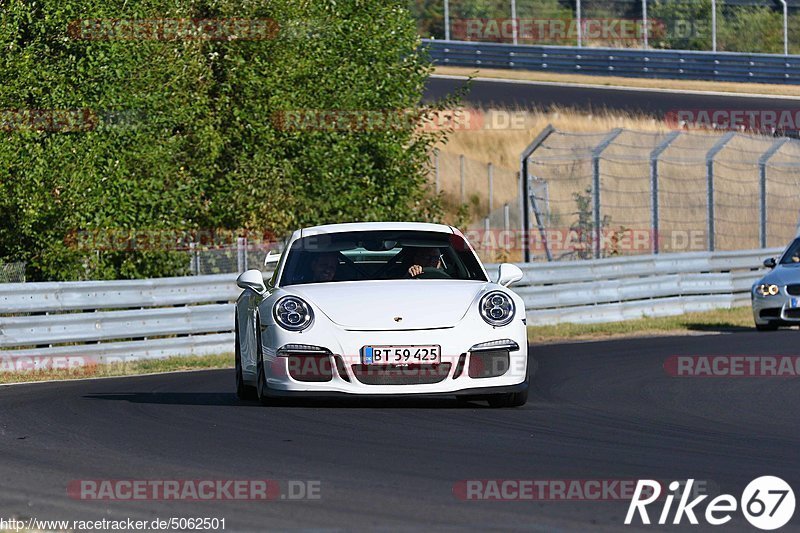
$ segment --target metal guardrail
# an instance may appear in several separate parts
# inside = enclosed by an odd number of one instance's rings
[[[599,75],[614,75],[632,77],[707,80],[741,82],[800,84],[800,56],[768,54],[671,50],[603,48],[585,48],[456,41],[422,40],[435,64],[456,66],[550,71],[561,73],[579,73]]]
[[[234,302],[240,291],[235,284],[236,274],[141,280],[0,284],[0,368],[8,368],[7,362],[24,359],[31,364],[47,366],[56,358],[69,367],[72,358],[82,365],[113,361],[186,355],[206,355],[233,352]],[[674,314],[737,305],[749,299],[749,287],[762,273],[761,262],[765,257],[779,253],[779,248],[734,252],[670,254],[542,264],[519,264],[527,277],[514,288],[525,300],[529,324],[548,324],[571,321],[595,322]],[[487,265],[493,276],[497,265]]]
[[[670,316],[687,312],[731,307],[748,303],[750,286],[765,272],[761,260],[781,252],[781,248],[742,251],[665,254],[581,261],[535,264],[519,264],[526,276],[514,289],[525,301],[528,325],[542,325],[563,322],[604,322],[640,318],[644,316]]]

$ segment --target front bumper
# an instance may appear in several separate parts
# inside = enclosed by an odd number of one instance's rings
[[[792,325],[800,324],[800,307],[791,307],[792,298],[800,305],[800,296],[792,296],[786,293],[786,287],[782,286],[778,294],[769,296],[762,296],[754,291],[751,292],[752,302],[752,310],[755,323],[759,325],[776,324],[774,323]]]
[[[262,331],[262,350],[267,388],[272,396],[321,396],[354,395],[378,396],[393,395],[462,395],[475,396],[527,390],[528,354],[526,326],[520,318],[506,326],[493,328],[476,316],[477,320],[466,319],[454,327],[425,330],[363,331],[344,330],[327,321],[319,321],[311,328],[301,333],[288,332],[274,325],[267,325]],[[365,345],[441,345],[441,365],[408,365],[388,368],[362,365],[361,350]],[[300,344],[322,347],[330,353],[306,359],[312,371],[321,369],[327,373],[325,381],[299,380],[293,370],[301,359],[282,355],[278,349],[289,344]],[[487,352],[470,352],[470,348],[478,344],[507,338],[517,344],[518,350],[506,350],[508,360],[496,368],[482,373],[491,377],[479,377],[478,367],[486,364]]]

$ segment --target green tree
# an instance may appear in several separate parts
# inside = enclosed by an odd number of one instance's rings
[[[417,108],[430,65],[421,51],[414,22],[403,3],[359,0],[300,3],[288,0],[266,3],[243,0],[146,0],[134,3],[121,0],[0,0],[0,112],[7,122],[0,130],[0,260],[27,260],[29,279],[72,279],[159,276],[185,273],[188,263],[186,252],[163,251],[170,243],[107,243],[105,236],[123,233],[169,235],[193,229],[270,230],[280,234],[300,225],[344,221],[387,219],[429,220],[439,217],[438,200],[426,189],[427,152],[443,134],[420,132],[414,120],[395,128],[370,131],[295,131],[283,129],[274,120],[276,112],[296,110],[400,110]],[[271,19],[278,23],[279,33],[271,39],[215,41],[196,39],[157,40],[135,39],[83,40],[69,33],[78,19],[166,19]],[[71,131],[29,123],[34,110],[85,110],[89,118]],[[82,241],[94,246],[75,246],[75,236],[90,236]]]

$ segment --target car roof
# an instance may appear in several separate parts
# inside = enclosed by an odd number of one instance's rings
[[[445,233],[451,234],[456,233],[452,227],[447,225],[430,223],[408,222],[358,222],[354,223],[348,223],[321,225],[300,229],[292,239],[315,235],[346,232],[356,232],[386,230],[394,230],[421,231]]]

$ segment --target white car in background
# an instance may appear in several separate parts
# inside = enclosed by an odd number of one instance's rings
[[[507,287],[522,278],[522,271],[513,264],[501,264],[496,281],[492,281],[460,230],[440,224],[383,222],[327,225],[297,230],[291,237],[270,281],[266,285],[259,270],[248,270],[236,282],[243,290],[236,304],[236,390],[240,398],[256,398],[266,405],[283,396],[382,395],[454,395],[465,400],[487,400],[493,407],[525,405],[528,392],[528,353],[524,301]]]

